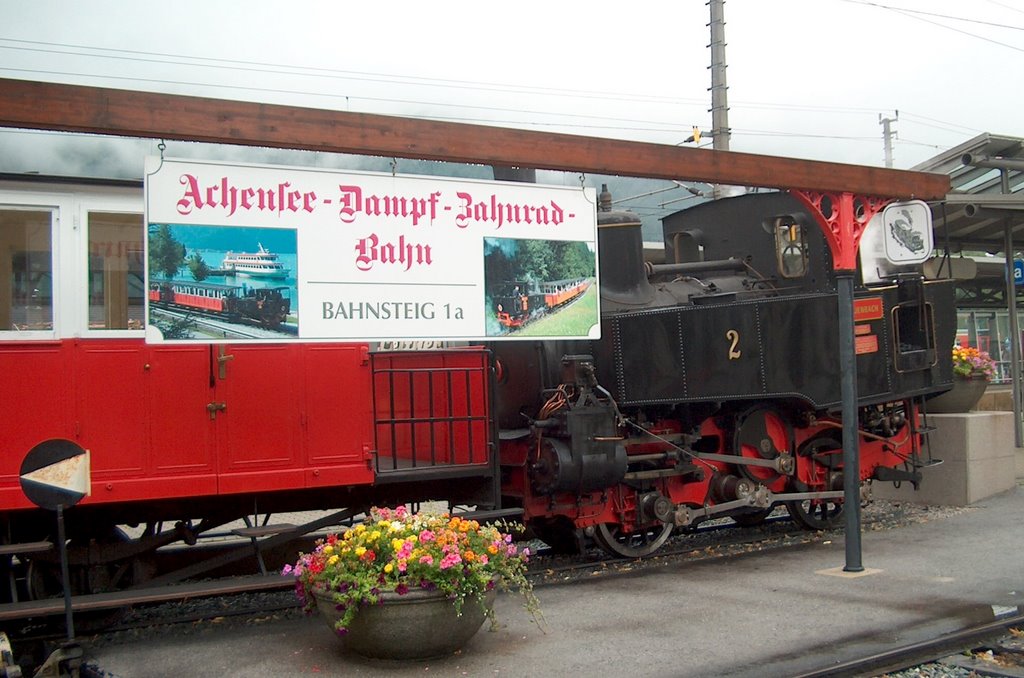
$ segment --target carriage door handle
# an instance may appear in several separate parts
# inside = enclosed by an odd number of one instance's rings
[[[206,405],[206,409],[208,410],[211,420],[216,419],[216,413],[219,411],[226,411],[227,404],[223,402],[211,402]]]
[[[219,378],[222,380],[226,379],[227,375],[227,362],[233,360],[235,356],[232,354],[227,354],[224,345],[219,345],[219,353],[217,357],[217,361],[219,369]]]

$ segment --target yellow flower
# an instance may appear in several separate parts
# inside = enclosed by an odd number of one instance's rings
[[[374,542],[378,540],[381,536],[381,532],[378,530],[373,530],[368,537],[369,541]]]
[[[386,563],[383,569],[385,573],[390,573],[392,572],[394,567],[392,562]]]
[[[366,528],[365,524],[361,523],[354,528],[357,534],[361,534],[366,531],[367,528]]]
[[[323,549],[323,553],[326,554],[331,554],[335,548],[331,545],[326,545]]]
[[[361,557],[367,550],[364,546],[360,546],[355,549],[355,553],[357,557]]]
[[[396,538],[391,541],[392,548],[396,551],[400,550],[404,544],[404,540]]]
[[[327,561],[327,565],[332,565],[336,563],[339,559],[339,556],[336,554],[330,557]]]

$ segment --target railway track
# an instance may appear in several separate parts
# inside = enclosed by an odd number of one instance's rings
[[[740,547],[777,548],[804,542],[814,536],[792,525],[782,518],[772,518],[763,527],[734,530],[723,524],[711,525],[680,536],[677,543],[643,559],[634,559],[611,557],[594,549],[581,556],[565,557],[542,555],[532,561],[530,576],[536,586],[566,583],[592,576],[597,572],[611,574],[640,567],[660,565],[677,559],[726,555]],[[236,576],[76,596],[72,598],[72,610],[77,615],[87,615],[124,608],[144,607],[204,598],[215,598],[267,592],[290,592],[294,585],[291,578],[273,574]],[[48,619],[56,623],[60,622],[65,611],[63,598],[45,599],[0,605],[0,628],[10,629],[19,622],[30,619],[39,621],[44,628]],[[181,617],[178,621],[184,623],[199,621],[209,615],[198,611],[194,617]],[[276,608],[299,607],[296,599],[287,598],[291,601]],[[715,545],[710,547],[707,540],[713,538]],[[52,631],[44,631],[44,635],[53,635]],[[696,537],[699,543],[688,543]],[[244,610],[233,614],[247,614]]]
[[[812,672],[801,674],[793,678],[834,678],[838,676],[880,676],[928,665],[935,670],[920,675],[941,675],[945,668],[951,673],[957,669],[979,676],[1003,676],[1017,678],[1024,676],[1024,634],[1017,629],[1024,624],[1024,613],[1019,608],[1016,612],[1007,614],[990,622],[980,623],[934,639],[905,645],[852,660],[827,666]]]
[[[750,552],[771,550],[841,538],[841,531],[809,532],[792,522],[781,509],[756,527],[741,527],[726,519],[710,522],[675,536],[663,547],[652,555],[637,559],[613,557],[595,547],[578,556],[556,556],[543,549],[531,560],[529,576],[535,587],[565,585],[588,580],[595,576],[610,576],[681,561],[728,557]],[[120,609],[153,607],[203,599],[233,599],[222,605],[198,605],[190,612],[175,612],[167,620],[158,614],[159,622],[149,617],[137,623],[118,620],[115,627],[122,629],[153,624],[194,623],[210,617],[213,608],[220,617],[256,614],[299,608],[299,603],[291,593],[293,579],[275,574],[226,577],[201,581],[191,581],[73,597],[71,606],[75,615],[93,615]],[[54,627],[62,622],[64,603],[62,597],[0,605],[0,627],[16,638],[59,636]],[[879,529],[898,526],[902,517],[897,515],[895,523],[883,524],[894,519],[890,514],[865,518],[865,528],[881,525]],[[269,608],[265,601],[258,607],[251,607],[246,601],[246,594],[282,594]],[[26,635],[16,628],[26,620],[34,620]],[[98,623],[95,630],[105,632]]]
[[[236,322],[228,322],[215,314],[205,313],[198,311],[183,311],[166,307],[159,307],[159,313],[176,320],[192,319],[197,327],[209,335],[227,339],[279,339],[295,335],[296,331],[292,325],[282,325],[275,329],[264,328],[256,325],[242,325]]]

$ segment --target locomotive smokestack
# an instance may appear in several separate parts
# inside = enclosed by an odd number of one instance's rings
[[[654,289],[648,281],[644,267],[641,225],[639,217],[632,212],[612,210],[612,199],[606,185],[602,185],[602,190],[599,196],[598,231],[600,254],[601,298],[625,304],[645,304],[654,298]]]

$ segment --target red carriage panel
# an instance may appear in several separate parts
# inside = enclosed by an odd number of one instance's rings
[[[415,352],[374,354],[373,359],[376,446],[379,472],[383,473],[427,467],[486,464],[490,461],[491,434],[489,416],[489,353],[472,349],[441,352]]]
[[[195,493],[216,493],[216,474],[214,440],[209,413],[205,406],[212,401],[210,391],[211,347],[199,345],[168,345],[150,345],[146,371],[148,414],[150,426],[150,469],[153,474],[164,478],[160,492],[171,492],[173,482],[170,477],[185,478],[193,487],[183,486],[178,490],[184,495]]]
[[[220,296],[211,296],[175,291],[174,296],[174,303],[194,308],[215,312],[220,312],[224,310],[224,299]]]
[[[234,345],[214,346],[216,363],[211,418],[215,424],[219,454],[220,492],[227,492],[293,488],[302,486],[299,437],[300,425],[301,346],[280,344],[270,345]]]
[[[31,506],[19,487],[20,467],[25,454],[38,443],[55,437],[68,438],[73,437],[71,392],[65,367],[71,349],[69,343],[53,341],[0,344],[0,371],[3,375],[3,405],[0,409],[0,483],[0,508],[23,507]]]
[[[73,373],[76,397],[76,430],[80,445],[90,450],[93,481],[100,482],[115,478],[137,476],[149,471],[146,452],[148,445],[144,366],[146,362],[145,346],[141,341],[96,340],[75,343]]]
[[[371,463],[373,444],[373,420],[371,399],[360,394],[370,394],[369,352],[367,344],[311,344],[306,349],[302,372],[304,407],[302,414],[304,458],[307,467],[306,484],[310,486],[370,483],[373,479]]]

